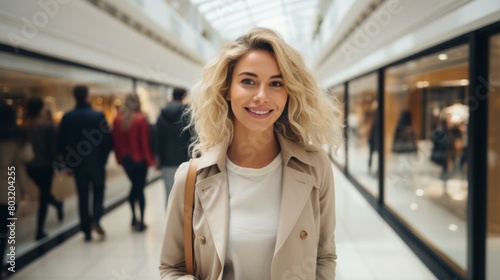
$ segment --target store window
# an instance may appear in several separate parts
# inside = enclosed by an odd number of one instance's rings
[[[378,106],[377,97],[377,74],[371,74],[355,80],[348,84],[348,140],[348,172],[369,192],[375,197],[378,197],[378,176],[379,172],[378,163],[378,153],[379,149],[377,127],[377,110]]]
[[[497,264],[500,259],[500,178],[500,126],[498,122],[500,119],[500,35],[496,35],[490,39],[489,68],[488,107],[488,153],[487,158],[488,170],[487,209],[487,257],[486,255],[487,265],[486,267],[488,280],[500,279],[500,266]]]
[[[26,102],[30,97],[40,97],[44,100],[46,116],[58,127],[64,113],[73,109],[75,105],[72,90],[75,85],[87,85],[89,89],[91,106],[95,109],[103,112],[110,125],[123,102],[123,96],[134,91],[132,79],[108,73],[90,70],[89,69],[0,52],[0,99],[15,108],[18,118],[18,124],[23,125],[24,110]],[[64,202],[64,220],[59,222],[53,208],[49,208],[44,227],[45,231],[49,236],[59,234],[61,229],[70,227],[78,221],[78,209],[75,185],[73,176],[57,170],[52,182],[52,193],[55,198]],[[18,225],[16,233],[16,255],[21,256],[36,246],[35,235],[37,222],[39,190],[32,180],[28,178],[26,189],[26,199],[18,201],[17,215],[22,218],[18,220]],[[127,194],[129,183],[122,167],[117,164],[113,153],[110,153],[106,167],[106,173],[105,206],[124,198]],[[153,170],[148,173],[149,178],[159,176],[159,172]]]
[[[73,108],[75,103],[72,94],[72,87],[78,84],[89,86],[91,104],[94,109],[103,111],[108,121],[112,121],[116,113],[116,98],[120,99],[125,94],[133,91],[132,79],[73,66],[61,64],[5,53],[0,53],[0,72],[1,98],[17,104],[18,114],[21,118],[23,111],[23,104],[30,96],[38,96],[44,99],[46,108],[50,111],[52,119],[58,124],[65,112]]]
[[[453,266],[464,272],[467,268],[467,217],[468,181],[467,132],[469,117],[469,108],[467,104],[469,77],[468,46],[464,45],[436,53],[386,69],[385,83],[384,138],[385,202],[388,208],[398,216],[425,241]]]
[[[345,99],[344,97],[345,87],[342,83],[342,85],[336,86],[330,89],[329,92],[330,95],[335,101],[339,105],[342,117],[342,123],[344,123],[345,110],[344,109]],[[335,151],[335,149],[330,149],[330,154],[333,159],[339,164],[342,166],[345,166],[346,158],[346,144],[344,140]]]

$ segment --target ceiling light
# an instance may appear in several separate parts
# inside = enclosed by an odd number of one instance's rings
[[[451,198],[454,200],[458,201],[462,201],[466,198],[464,194],[462,193],[453,193],[455,194],[451,194]]]
[[[416,87],[419,88],[424,88],[429,86],[429,82],[427,81],[420,81],[416,83]]]
[[[410,205],[410,209],[413,210],[417,210],[418,208],[418,204],[416,203],[411,203]]]
[[[450,224],[448,227],[449,230],[455,232],[458,230],[458,226],[454,224]]]
[[[420,197],[424,196],[424,192],[425,193],[423,189],[417,189],[416,191],[416,195]]]
[[[444,53],[440,54],[439,53],[438,58],[439,60],[443,61],[448,59],[448,55]]]

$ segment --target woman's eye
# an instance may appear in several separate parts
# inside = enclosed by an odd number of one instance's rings
[[[249,79],[244,79],[243,81],[242,79],[242,84],[250,85],[254,85],[255,83],[253,80]]]
[[[271,82],[270,86],[275,87],[282,87],[283,85],[283,83],[279,81],[275,81]]]

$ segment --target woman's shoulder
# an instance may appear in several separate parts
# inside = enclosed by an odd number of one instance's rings
[[[183,190],[185,185],[186,184],[188,171],[189,167],[190,161],[187,161],[180,164],[175,173],[174,178],[174,185],[176,186],[180,186]]]
[[[327,164],[329,165],[330,163],[330,159],[326,151],[320,148],[312,148],[310,149],[306,149],[306,151],[310,159],[313,163],[312,165],[315,166]]]
[[[331,169],[331,161],[329,156],[325,150],[321,148],[315,147],[310,148],[303,148],[307,156],[307,164],[311,167],[310,171],[312,175],[318,178],[323,178]]]
[[[136,112],[133,114],[134,118],[134,119],[144,121],[142,120],[147,120],[146,115],[144,113],[140,112]]]
[[[321,146],[304,143],[297,143],[292,140],[288,139],[282,135],[278,134],[282,151],[288,157],[295,157],[300,161],[310,166],[314,167],[321,166],[329,162],[329,158],[325,150]]]
[[[144,124],[149,124],[148,120],[145,114],[141,112],[135,112],[133,118],[134,122]]]

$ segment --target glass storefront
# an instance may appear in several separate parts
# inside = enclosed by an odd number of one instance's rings
[[[22,114],[23,108],[22,104],[31,96],[39,96],[43,98],[55,122],[59,123],[64,113],[74,107],[74,102],[72,94],[72,87],[78,84],[87,85],[90,91],[90,96],[92,105],[95,109],[103,111],[108,121],[112,120],[116,114],[115,106],[112,105],[116,97],[120,98],[126,93],[133,92],[133,82],[131,78],[126,78],[111,74],[94,71],[73,66],[59,64],[6,53],[0,53],[0,74],[1,98],[6,99],[16,104],[20,117]]]
[[[491,38],[489,44],[489,73],[488,102],[489,106],[488,111],[488,149],[487,156],[488,176],[487,181],[488,185],[487,192],[487,221],[486,262],[486,279],[491,280],[500,279],[500,269],[498,262],[500,258],[500,178],[500,126],[497,121],[500,120],[500,35],[496,35]]]
[[[132,79],[111,74],[27,57],[0,52],[0,98],[15,108],[18,118],[18,124],[23,126],[24,108],[26,102],[30,97],[37,96],[43,99],[48,114],[57,128],[65,112],[72,110],[75,104],[72,92],[74,85],[88,85],[90,93],[90,102],[92,107],[103,112],[109,124],[111,124],[123,102],[123,96],[134,91]],[[57,222],[56,211],[53,207],[49,207],[45,227],[45,232],[53,236],[73,225],[78,221],[78,211],[75,185],[73,177],[63,172],[56,171],[52,184],[52,192],[55,198],[64,201],[64,219],[62,223]],[[35,241],[36,224],[38,208],[38,189],[31,180],[27,180],[26,193],[26,199],[18,202],[18,226],[16,232],[17,255],[20,256],[34,248],[39,243]],[[106,180],[105,199],[104,203],[106,207],[128,195],[130,185],[122,167],[117,164],[114,154],[111,152],[106,169]],[[148,177],[150,178],[159,176],[159,172],[151,168]]]
[[[344,109],[345,99],[344,97],[345,87],[344,85],[340,85],[330,89],[329,92],[332,98],[336,99],[336,102],[338,102],[342,116],[343,117],[342,122],[344,122],[345,111]],[[337,150],[330,149],[330,154],[333,159],[339,164],[342,166],[345,166],[346,158],[346,144],[344,140],[339,146]]]
[[[464,273],[467,268],[467,201],[468,197],[467,146],[467,133],[469,117],[469,108],[466,102],[468,96],[469,72],[468,45],[462,45],[407,62],[387,69],[385,76],[384,144],[385,184],[385,204],[395,215],[400,217],[412,230],[440,254],[444,259]]]
[[[377,97],[377,74],[371,74],[354,80],[348,84],[348,96],[349,100],[348,105],[348,152],[349,156],[348,165],[348,172],[369,192],[375,197],[378,197],[378,176],[379,172],[378,163],[378,153],[379,149],[377,129],[377,110],[378,106]]]

